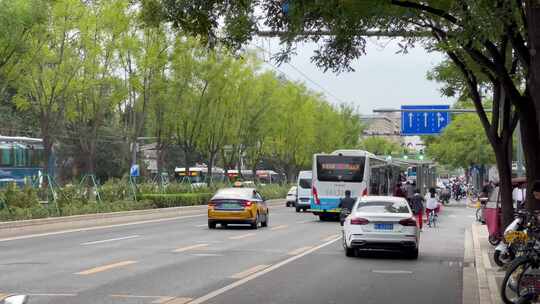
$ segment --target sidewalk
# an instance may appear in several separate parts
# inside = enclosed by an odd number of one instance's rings
[[[499,288],[505,274],[504,270],[496,265],[492,260],[494,248],[488,241],[488,235],[487,226],[476,222],[471,225],[471,230],[466,232],[463,276],[464,281],[463,302],[465,304],[471,303],[490,304],[496,304],[503,303],[500,297],[500,292]],[[475,293],[477,297],[474,302],[470,301],[474,298],[471,293]],[[477,291],[471,290],[471,286],[476,286]],[[475,278],[476,282],[470,280]],[[466,292],[469,293],[466,299]]]

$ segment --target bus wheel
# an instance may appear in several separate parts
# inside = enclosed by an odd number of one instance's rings
[[[322,214],[320,214],[319,217],[320,221],[326,221],[327,220],[327,216]]]

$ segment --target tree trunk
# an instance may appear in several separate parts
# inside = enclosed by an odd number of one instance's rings
[[[211,186],[213,178],[212,177],[214,163],[215,155],[218,153],[216,152],[210,152],[209,155],[208,165],[207,176],[207,182],[208,186]]]
[[[43,155],[44,159],[43,163],[44,173],[52,176],[54,175],[53,168],[51,168],[52,162],[51,164],[52,152],[53,140],[50,135],[49,128],[49,120],[47,115],[42,114],[40,118],[41,134],[43,142]],[[45,186],[47,186],[47,179],[44,179]]]
[[[527,208],[532,209],[540,209],[540,208],[532,196],[532,186],[535,180],[540,179],[540,145],[538,144],[540,141],[540,135],[537,126],[538,124],[533,105],[532,103],[526,103],[520,113],[520,128],[522,136],[522,144],[525,162],[526,171],[528,188],[527,189]]]
[[[528,45],[530,57],[530,64],[527,82],[530,95],[535,106],[535,112],[537,117],[540,117],[540,1],[536,0],[528,0],[526,6],[526,10],[528,38]],[[540,123],[539,121],[537,127],[540,133]]]
[[[523,109],[520,121],[521,125],[523,147],[525,158],[528,187],[527,192],[527,206],[531,209],[540,209],[533,198],[531,188],[535,180],[540,180],[540,122],[538,118],[540,118],[540,2],[537,0],[529,0],[526,4],[527,30],[528,32],[528,45],[530,57],[530,64],[527,82],[529,94],[532,100],[526,103],[526,109]]]
[[[511,223],[513,219],[513,215],[514,211],[513,209],[512,192],[512,169],[511,165],[512,161],[511,146],[503,143],[494,148],[498,172],[499,172],[499,192],[502,211],[503,218],[502,219],[502,227],[505,227]],[[511,140],[508,140],[508,143],[511,143]]]

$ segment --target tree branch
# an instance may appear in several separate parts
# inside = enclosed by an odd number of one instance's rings
[[[456,25],[462,26],[459,23],[458,19],[450,14],[443,10],[439,9],[426,5],[421,4],[415,2],[405,1],[391,0],[391,4],[402,7],[406,8],[410,8],[426,12],[440,17]]]

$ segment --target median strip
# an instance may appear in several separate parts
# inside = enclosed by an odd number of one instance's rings
[[[249,233],[245,234],[236,236],[229,237],[229,239],[234,240],[242,239],[250,237],[255,235],[255,233]]]
[[[93,268],[79,272],[78,272],[74,274],[81,275],[89,275],[101,272],[107,271],[112,269],[126,266],[131,265],[137,263],[137,261],[133,261],[127,260],[129,261],[124,261],[106,265]]]
[[[248,269],[242,272],[233,275],[229,278],[237,279],[241,279],[246,277],[252,274],[269,267],[271,265],[265,265],[261,264],[263,265],[258,265]]]
[[[209,246],[209,244],[203,243],[205,244],[189,245],[191,246],[182,247],[175,249],[173,252],[177,253],[182,252],[188,251],[190,250],[197,249]]]

